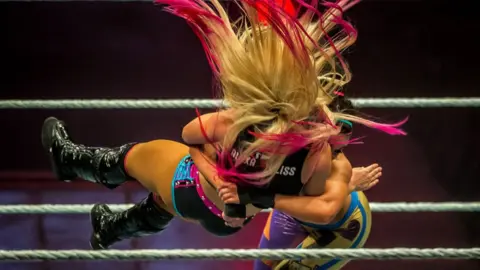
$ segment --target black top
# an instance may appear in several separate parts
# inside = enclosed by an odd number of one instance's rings
[[[309,152],[309,148],[303,148],[287,156],[271,181],[267,185],[263,187],[276,194],[291,195],[298,195],[303,188],[303,184],[301,180],[301,174],[304,162]],[[258,152],[252,155],[251,157],[246,159],[241,165],[237,167],[237,172],[246,174],[260,172],[264,169],[265,163],[263,159],[265,158],[262,153]],[[245,141],[252,142],[255,140],[255,136],[247,132],[254,129],[252,128],[248,128],[239,134],[236,141],[233,145],[230,155],[232,161],[235,162],[241,152],[241,148],[240,144]],[[224,164],[227,169],[231,168],[233,164]]]

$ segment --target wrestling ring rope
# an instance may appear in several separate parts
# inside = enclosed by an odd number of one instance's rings
[[[42,250],[10,251],[0,250],[0,260],[4,261],[21,260],[136,260],[165,260],[186,259],[235,260],[258,259],[313,259],[318,258],[363,260],[370,259],[381,260],[404,259],[476,259],[480,258],[480,248],[455,249],[443,248],[426,249],[406,248],[376,249],[370,249],[364,248],[362,249],[249,249],[181,249],[159,250],[111,250],[97,251],[75,250]]]
[[[419,260],[438,259],[449,260],[460,259],[465,260],[480,259],[480,247],[472,248],[432,248],[428,249],[408,248],[398,248],[376,249],[367,248],[355,249],[179,249],[157,250],[104,250],[100,251],[80,250],[0,250],[0,261],[101,261],[164,260],[211,260],[296,259],[312,259],[319,258],[361,260]],[[0,100],[0,109],[142,109],[216,108],[227,106],[221,100],[209,99],[170,99],[166,100],[156,99],[99,99],[87,100],[83,99],[51,100],[39,99],[37,100]],[[415,98],[352,98],[354,105],[364,108],[480,108],[480,97],[457,97],[429,98],[417,97]],[[407,213],[418,212],[480,212],[480,202],[394,202],[386,203],[374,202],[369,204],[373,212]],[[26,205],[0,205],[0,214],[8,215],[21,214],[89,214],[92,204],[50,204]],[[71,0],[0,0],[0,2],[75,2]],[[153,2],[150,0],[82,0],[93,2]],[[122,211],[132,206],[132,204],[111,204],[112,211]]]
[[[398,248],[378,249],[363,248],[359,249],[210,249],[180,249],[158,250],[105,250],[101,251],[79,250],[0,250],[0,261],[39,261],[104,260],[174,260],[178,259],[187,260],[241,260],[264,259],[300,259],[329,258],[359,260],[432,259],[442,259],[446,260],[459,259],[480,259],[480,248],[435,248],[429,249],[407,248]],[[224,105],[221,100],[207,99],[140,99],[136,100],[126,99],[105,100],[101,99],[89,100],[71,99],[69,100],[0,100],[0,109],[163,109],[186,108],[217,108]],[[480,98],[364,98],[352,99],[356,106],[366,108],[430,108],[451,107],[476,108],[480,107]],[[386,203],[374,202],[370,204],[372,212],[393,212],[397,213],[420,212],[480,212],[480,202],[396,202]],[[41,204],[37,205],[0,205],[0,214],[88,214],[93,205],[87,204]],[[122,211],[132,206],[132,204],[111,204],[112,211]]]
[[[72,99],[67,100],[0,100],[0,109],[163,109],[186,108],[217,108],[225,105],[221,100],[215,99],[168,99],[164,100],[158,99],[117,99],[113,100],[97,99],[92,100]],[[470,97],[460,98],[446,97],[444,98],[352,98],[353,105],[363,108],[419,108],[472,107],[476,108],[480,107],[480,97]]]
[[[319,258],[361,260],[428,260],[432,259],[453,260],[463,260],[480,259],[480,246],[471,248],[432,248],[428,249],[408,248],[397,248],[375,249],[370,248],[350,249],[174,249],[152,250],[104,250],[100,251],[82,250],[0,250],[0,261],[98,261],[167,260],[242,260],[265,259],[277,260],[286,259],[312,259]],[[215,108],[227,106],[221,100],[207,99],[96,99],[89,100],[83,99],[48,100],[44,99],[26,100],[0,100],[0,110],[35,109],[170,109],[193,108]],[[354,105],[363,108],[480,108],[480,97],[451,97],[435,98],[416,97],[412,98],[352,98]],[[431,212],[480,212],[480,202],[371,202],[370,207],[373,212],[396,213]],[[9,215],[40,214],[89,214],[92,204],[47,204],[31,205],[0,205],[0,214]],[[0,0],[0,2],[75,2],[75,0]],[[152,2],[152,0],[81,0],[88,2]],[[132,206],[132,204],[111,204],[112,211],[122,211]]]
[[[427,202],[418,202],[414,203],[408,202],[378,203],[373,202],[369,204],[372,212],[397,213],[406,212],[406,213],[419,212],[480,212],[480,202],[445,202],[441,203]],[[85,214],[89,213],[94,204],[51,204],[29,205],[0,205],[0,214]],[[133,204],[111,204],[109,206],[112,211],[119,212],[127,209],[133,206]],[[270,208],[262,211],[263,212],[271,212]]]

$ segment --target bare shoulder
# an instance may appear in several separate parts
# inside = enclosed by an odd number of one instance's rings
[[[230,110],[223,110],[221,111],[203,114],[199,117],[197,117],[184,126],[182,133],[182,138],[186,144],[203,144],[222,141],[224,136],[229,128],[231,124],[234,120],[233,117],[234,113]]]
[[[215,122],[217,124],[228,124],[233,123],[235,117],[235,113],[236,112],[231,109],[227,109],[225,110],[221,110],[216,112],[208,113],[201,116],[204,117],[209,121]]]

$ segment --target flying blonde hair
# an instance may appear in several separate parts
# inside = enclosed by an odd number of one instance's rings
[[[241,12],[241,18],[232,23],[225,9],[217,0],[212,0],[208,3],[201,0],[156,0],[157,3],[168,4],[165,10],[183,18],[188,22],[201,41],[213,72],[220,84],[220,95],[234,112],[233,121],[223,141],[221,157],[230,157],[230,151],[239,134],[247,129],[257,138],[252,142],[242,142],[241,153],[229,170],[218,166],[219,175],[241,177],[245,181],[262,184],[273,176],[289,153],[307,145],[321,147],[331,138],[340,133],[335,123],[340,119],[345,119],[382,130],[390,134],[406,134],[397,128],[401,123],[391,125],[381,124],[359,117],[339,112],[332,112],[327,107],[340,89],[351,80],[351,73],[340,53],[356,42],[357,33],[354,27],[342,18],[343,12],[358,2],[349,0],[323,2],[324,9],[323,13],[319,12],[316,0],[296,1],[303,10],[292,13],[284,9],[282,5],[270,0],[236,0]],[[246,175],[234,170],[249,157],[258,152],[272,152],[263,171]],[[261,123],[270,123],[265,127],[261,127]]]

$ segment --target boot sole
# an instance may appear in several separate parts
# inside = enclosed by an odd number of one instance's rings
[[[44,122],[42,128],[41,138],[43,147],[49,158],[52,169],[56,177],[59,181],[68,182],[72,181],[66,177],[63,176],[61,172],[56,163],[55,159],[51,150],[52,144],[52,130],[56,123],[61,122],[61,121],[54,117],[48,117]]]

